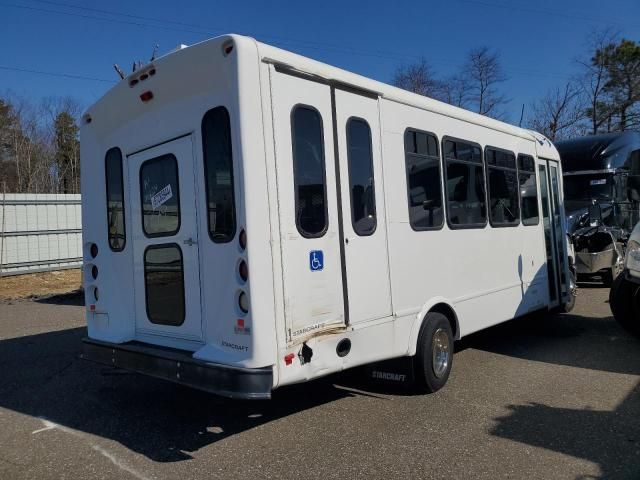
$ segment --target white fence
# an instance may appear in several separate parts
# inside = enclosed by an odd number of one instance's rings
[[[79,194],[4,194],[0,192],[0,276],[82,267],[81,198]]]

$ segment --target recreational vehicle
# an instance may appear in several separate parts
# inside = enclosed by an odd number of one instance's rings
[[[426,392],[443,387],[452,368],[454,341],[474,332],[534,311],[558,308],[570,301],[561,167],[557,150],[544,136],[460,109],[238,35],[228,35],[176,50],[132,72],[84,114],[81,129],[84,269],[88,337],[83,343],[83,358],[238,398],[269,398],[274,389],[358,366],[406,356],[414,367],[416,384]]]

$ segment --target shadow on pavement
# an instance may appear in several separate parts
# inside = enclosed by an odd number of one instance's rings
[[[602,479],[640,479],[640,384],[638,384],[622,403],[613,411],[558,408],[536,403],[508,406],[511,414],[495,419],[497,425],[490,431],[492,435],[584,459],[600,465]],[[491,328],[465,338],[460,344],[460,349],[471,348],[533,361],[624,374],[640,375],[640,342],[623,331],[612,317],[590,317],[573,314],[537,315],[522,318]],[[594,391],[602,387],[594,383]],[[580,480],[593,477],[579,476]]]
[[[64,305],[84,306],[84,292],[82,289],[78,289],[71,292],[60,294],[49,295],[35,298],[34,299],[35,302],[43,304]]]
[[[566,314],[529,315],[482,331],[464,338],[458,345],[458,350],[471,348],[534,361],[610,372],[640,375],[640,340],[631,336],[622,329],[612,317],[593,317],[570,313]]]
[[[82,337],[86,335],[85,327],[9,339],[0,341],[0,363],[3,367],[3,378],[0,384],[0,407],[49,421],[72,429],[117,441],[128,448],[158,462],[174,462],[192,458],[190,453],[230,436],[289,415],[346,397],[361,395],[376,395],[334,386],[335,376],[275,391],[271,401],[246,401],[230,400],[167,382],[87,362],[78,358]]]
[[[158,380],[92,364],[78,358],[82,337],[87,334],[84,327],[0,340],[0,364],[3,368],[0,390],[0,407],[43,419],[83,432],[119,442],[127,448],[158,462],[175,462],[192,458],[191,454],[208,445],[266,423],[351,396],[400,393],[397,388],[369,387],[355,372],[277,390],[272,400],[254,402],[230,400]],[[491,433],[497,436],[590,460],[599,464],[606,478],[613,478],[625,464],[626,472],[640,464],[640,392],[637,388],[614,412],[561,409],[538,404],[512,405],[510,415],[498,419]],[[640,343],[623,333],[612,319],[566,315],[550,316],[516,320],[467,337],[460,346],[537,361],[626,374],[640,374]]]
[[[602,479],[640,479],[640,385],[636,385],[634,389],[624,401],[613,411],[579,410],[553,407],[541,404],[512,405],[508,407],[511,411],[509,415],[496,419],[497,425],[490,431],[492,435],[547,449],[587,460],[596,464],[600,467]],[[578,476],[580,480],[594,477]]]

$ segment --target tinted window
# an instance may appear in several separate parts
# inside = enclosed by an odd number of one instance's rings
[[[228,111],[223,107],[218,107],[209,111],[204,115],[202,123],[202,135],[206,191],[208,231],[211,238],[214,242],[221,243],[231,241],[235,234],[236,225],[233,166],[230,123]]]
[[[535,164],[533,157],[521,154],[518,157],[518,173],[521,209],[521,216],[523,225],[537,225],[539,222],[539,213]]]
[[[147,316],[152,323],[177,326],[181,325],[185,319],[183,264],[182,254],[180,249],[175,243],[156,246],[151,246],[147,248],[144,255],[145,292],[146,298]]]
[[[352,118],[347,123],[347,135],[349,182],[350,190],[352,223],[355,233],[359,235],[370,235],[376,230],[376,213],[371,134],[370,128],[365,120]]]
[[[177,159],[173,154],[168,154],[145,161],[140,168],[140,187],[142,211],[142,224],[145,235],[149,237],[168,236],[173,235],[178,232],[180,224],[180,208]]]
[[[105,168],[107,211],[108,239],[110,248],[114,251],[123,251],[126,242],[124,200],[122,155],[119,148],[112,148],[107,153],[105,159]]]
[[[408,195],[409,221],[413,229],[418,230],[437,229],[442,227],[444,220],[444,215],[442,201],[440,164],[437,139],[433,135],[413,130],[407,130],[405,134],[405,159],[407,179]]]
[[[492,226],[514,226],[519,224],[519,212],[518,181],[515,155],[511,152],[489,148],[485,148],[485,156],[488,172],[489,213]]]
[[[323,235],[328,225],[327,216],[325,177],[325,167],[322,120],[319,113],[311,107],[297,106],[292,113],[293,165],[294,170],[296,225],[302,236],[309,237],[319,237]]]
[[[448,220],[451,227],[485,227],[487,215],[486,210],[485,183],[482,162],[481,150],[478,145],[467,142],[455,140],[444,140],[446,181],[447,207]]]

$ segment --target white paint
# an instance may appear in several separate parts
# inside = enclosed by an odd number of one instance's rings
[[[82,439],[95,451],[99,453],[119,469],[130,474],[140,480],[149,480],[149,477],[148,477],[129,466],[125,463],[117,458],[115,455],[96,443],[92,442],[88,436],[76,430],[58,424],[50,421],[45,418],[39,417],[40,420],[44,426],[43,428],[33,431],[32,434],[36,434],[55,429]]]
[[[157,73],[143,86],[121,82],[88,110],[94,122],[82,126],[82,170],[85,240],[100,245],[99,309],[110,314],[106,329],[89,324],[89,337],[116,344],[133,340],[193,351],[196,358],[219,364],[252,368],[274,365],[274,387],[306,380],[377,360],[414,354],[421,321],[432,306],[442,302],[454,309],[459,325],[458,337],[552,304],[549,297],[543,225],[461,230],[413,231],[409,224],[403,133],[409,128],[435,133],[440,143],[445,135],[533,156],[537,165],[558,164],[558,153],[550,142],[538,134],[423,97],[234,34],[209,40],[154,60]],[[291,112],[296,104],[309,105],[322,116],[328,226],[321,238],[306,238],[296,229],[292,157]],[[201,122],[206,112],[221,105],[230,112],[237,230],[232,242],[216,243],[209,236],[208,223],[218,212],[206,202]],[[187,317],[183,326],[171,327],[146,324],[143,254],[147,246],[160,243],[178,243],[184,255]],[[139,167],[144,160],[171,153],[178,158],[182,223],[177,235],[148,239],[141,230]],[[364,118],[371,128],[377,224],[374,235],[359,237],[352,228],[345,128],[350,117]],[[116,145],[126,158],[124,175],[127,246],[123,252],[112,253],[106,245],[104,196],[95,193],[104,191],[104,163],[97,160]],[[278,72],[275,65],[286,65],[298,72],[379,94],[374,98],[337,88],[334,124],[331,88],[325,83]],[[238,320],[237,295],[241,289],[249,295],[251,308],[244,318],[252,333],[243,335],[234,330]],[[323,250],[324,269],[310,272],[309,251]],[[296,356],[304,340],[314,351],[313,360],[303,366]],[[352,339],[352,352],[342,359],[335,354],[337,342],[346,337]],[[249,262],[249,281],[243,284],[236,271],[241,258]],[[240,250],[236,233],[245,228],[249,242],[245,253]],[[156,92],[154,99],[144,104],[136,99],[142,88]],[[536,171],[536,183],[522,186],[540,197],[540,177]],[[344,246],[339,243],[338,210],[343,212]],[[341,263],[346,264],[348,300],[344,297]],[[232,40],[234,51],[224,57],[222,47]],[[286,367],[284,356],[293,353],[295,361]],[[349,326],[345,325],[345,302],[350,312]],[[183,244],[188,237],[198,242],[192,246]]]

